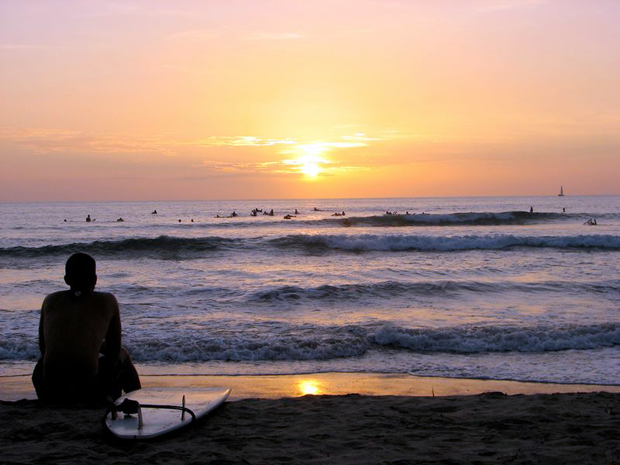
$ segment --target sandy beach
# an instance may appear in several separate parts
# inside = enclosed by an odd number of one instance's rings
[[[618,387],[601,387],[609,392],[570,392],[589,389],[582,386],[439,379],[424,379],[408,376],[333,374],[280,377],[151,376],[144,379],[146,386],[204,387],[210,385],[233,385],[237,392],[230,402],[191,428],[172,436],[141,443],[118,441],[105,433],[101,421],[104,409],[42,406],[27,392],[22,400],[0,402],[0,454],[2,464],[102,463],[119,464],[197,463],[214,464],[334,463],[343,464],[472,463],[617,463],[620,455],[620,395]],[[5,377],[0,384],[4,400],[11,385]],[[24,386],[22,377],[15,377],[13,387]],[[380,392],[397,393],[402,395],[359,395]],[[303,389],[312,390],[321,395],[303,395]],[[436,395],[422,394],[430,387]],[[501,391],[476,393],[498,387]]]
[[[30,400],[0,403],[0,455],[4,464],[108,463],[113,464],[173,464],[190,463],[223,464],[327,463],[350,464],[466,463],[490,463],[617,464],[620,453],[620,395],[607,393],[523,395],[507,396],[497,392],[473,396],[431,397],[383,396],[310,396],[276,399],[248,399],[230,402],[192,428],[174,436],[146,443],[120,442],[104,434],[101,419],[103,410],[53,407],[42,407]]]

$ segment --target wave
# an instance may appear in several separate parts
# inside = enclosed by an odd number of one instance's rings
[[[592,350],[620,345],[620,324],[608,323],[599,325],[585,326],[568,326],[561,328],[537,327],[533,328],[513,327],[464,327],[441,329],[424,329],[418,330],[384,326],[374,336],[374,341],[381,346],[411,350],[417,352],[433,352],[465,354],[499,352],[546,352],[568,350]]]
[[[349,220],[352,226],[421,226],[476,225],[484,226],[499,225],[515,225],[546,221],[568,220],[577,217],[581,219],[581,215],[570,215],[554,213],[538,212],[531,213],[522,211],[511,211],[509,212],[475,212],[440,214],[390,214],[362,217],[350,217]]]
[[[303,249],[308,251],[333,250],[361,252],[366,251],[454,251],[477,250],[498,250],[518,247],[541,248],[578,248],[616,250],[620,250],[620,236],[608,235],[546,236],[484,235],[450,236],[404,235],[343,234],[325,235],[294,234],[278,237],[228,238],[214,236],[194,238],[163,236],[152,238],[133,238],[105,241],[82,242],[36,247],[27,247],[21,246],[0,248],[0,257],[21,258],[34,258],[48,256],[65,256],[78,251],[100,256],[118,256],[122,258],[137,256],[167,259],[189,259],[199,257],[216,250],[264,250],[268,248],[283,249]]]
[[[364,234],[360,235],[293,235],[271,240],[273,245],[281,247],[299,247],[313,249],[335,249],[353,251],[438,251],[483,250],[495,250],[519,247],[552,248],[594,248],[615,250],[620,249],[620,236],[606,235],[550,236],[483,235],[453,236],[395,235],[381,235]]]
[[[618,219],[620,215],[614,214],[602,214],[574,213],[570,214],[546,212],[507,211],[509,212],[471,212],[436,214],[424,213],[420,214],[412,213],[401,213],[361,216],[352,215],[341,217],[334,217],[315,219],[303,219],[303,215],[294,217],[290,220],[283,221],[281,216],[253,219],[241,218],[225,219],[219,223],[207,223],[186,225],[195,228],[216,229],[241,228],[254,228],[271,227],[283,225],[294,227],[314,226],[325,227],[359,226],[366,227],[395,227],[418,226],[485,226],[522,225],[536,223],[560,221],[572,221],[580,223],[590,218],[607,219]],[[171,228],[179,228],[175,223]],[[154,227],[161,227],[161,225],[154,225]]]
[[[313,287],[291,286],[279,286],[254,292],[246,299],[251,303],[300,303],[308,301],[337,302],[363,300],[370,298],[385,300],[396,297],[409,296],[422,296],[426,298],[441,296],[445,297],[458,296],[465,292],[482,294],[512,292],[525,292],[530,293],[539,292],[578,293],[582,295],[588,293],[602,294],[615,293],[620,293],[620,281],[592,282],[568,282],[552,281],[527,283],[521,282],[458,281],[446,280],[444,281],[403,282],[395,281],[332,285],[324,285]],[[228,290],[227,295],[233,293]]]
[[[219,248],[232,247],[240,240],[220,237],[187,238],[167,236],[160,236],[153,238],[130,238],[106,241],[80,242],[56,245],[50,245],[38,247],[27,247],[23,246],[0,248],[0,256],[24,258],[34,258],[45,256],[67,255],[79,251],[92,254],[109,256],[122,254],[141,255],[154,255],[160,258],[183,258],[175,256],[180,253],[198,253],[212,251]]]
[[[424,328],[414,329],[388,325],[373,327],[354,325],[329,327],[308,325],[282,328],[280,334],[270,334],[248,331],[226,331],[220,334],[210,330],[201,331],[167,327],[158,337],[134,330],[131,338],[124,339],[135,361],[184,362],[221,361],[280,361],[325,360],[363,356],[370,350],[391,350],[430,354],[537,353],[573,350],[596,350],[620,345],[620,323],[608,323],[599,325],[554,327],[478,326],[464,326],[444,328]],[[34,360],[38,355],[38,349],[33,338],[13,337],[9,339],[0,339],[0,360]]]

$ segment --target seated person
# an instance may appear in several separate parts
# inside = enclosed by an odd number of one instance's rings
[[[37,395],[41,400],[66,402],[99,401],[118,398],[123,391],[128,392],[141,388],[139,376],[126,350],[121,347],[121,324],[118,302],[112,294],[94,291],[97,279],[95,260],[87,254],[76,253],[67,260],[65,280],[71,290],[52,293],[45,298],[42,305],[39,329],[39,343],[41,357],[35,367],[32,378]]]

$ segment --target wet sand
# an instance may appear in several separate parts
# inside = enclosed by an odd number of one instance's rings
[[[284,397],[298,397],[306,394],[319,395],[337,395],[356,394],[374,396],[382,395],[405,396],[440,396],[473,395],[489,392],[499,392],[510,395],[519,394],[569,393],[580,392],[597,392],[602,391],[620,393],[620,386],[538,383],[434,377],[420,377],[404,374],[336,373],[261,376],[168,375],[141,375],[143,387],[203,387],[224,386],[233,388],[231,400],[250,398],[278,399]],[[9,401],[24,399],[37,399],[29,375],[0,377],[0,400]]]

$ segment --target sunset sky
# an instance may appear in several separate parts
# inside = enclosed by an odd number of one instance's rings
[[[218,1],[0,0],[0,201],[127,200],[508,195],[556,195],[562,184],[567,194],[620,194],[620,0],[224,0]]]

